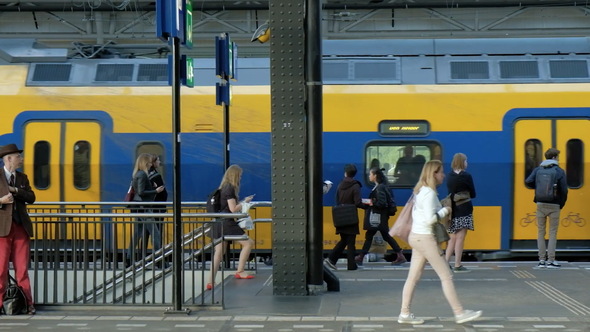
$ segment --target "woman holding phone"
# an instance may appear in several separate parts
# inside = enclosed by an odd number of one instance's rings
[[[237,165],[232,165],[227,170],[223,178],[219,187],[221,191],[220,196],[220,213],[239,213],[242,209],[242,203],[238,203],[241,177],[243,172],[241,168]],[[217,239],[225,235],[245,235],[244,231],[238,224],[235,218],[222,218],[219,223],[215,223],[212,229],[212,238]],[[251,249],[254,244],[253,240],[249,238],[245,240],[237,241],[242,247],[239,259],[238,270],[235,274],[236,279],[252,279],[254,276],[245,271],[245,265],[250,255]],[[214,247],[214,258],[211,270],[210,280],[207,285],[208,290],[212,289],[212,284],[215,280],[215,276],[221,262],[222,256],[226,247],[226,241],[222,241]],[[243,202],[248,203],[252,201],[254,194],[245,198]]]

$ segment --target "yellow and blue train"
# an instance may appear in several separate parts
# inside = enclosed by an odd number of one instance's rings
[[[560,164],[567,174],[569,197],[561,216],[558,249],[579,252],[590,250],[590,177],[590,146],[589,57],[580,51],[582,41],[574,38],[556,48],[549,38],[524,42],[495,40],[365,41],[326,41],[324,45],[324,177],[336,183],[342,178],[344,164],[355,163],[359,170],[363,197],[367,197],[371,186],[364,173],[376,162],[387,170],[398,205],[404,205],[410,194],[411,186],[397,180],[394,167],[407,146],[426,159],[441,159],[448,173],[453,155],[458,152],[466,153],[477,191],[474,214],[475,228],[466,238],[466,251],[533,251],[536,247],[535,207],[532,190],[525,187],[524,178],[543,158],[543,152],[551,146],[561,150]],[[166,61],[157,59],[73,59],[60,63],[9,64],[0,65],[0,146],[13,141],[24,148],[24,171],[28,174],[39,201],[121,201],[128,189],[135,157],[144,151],[161,155],[169,191],[171,187],[171,89],[166,84]],[[269,61],[265,59],[239,59],[239,80],[233,88],[230,117],[231,135],[231,162],[244,168],[241,196],[256,194],[256,200],[271,200]],[[202,201],[218,185],[223,174],[223,123],[221,107],[215,105],[213,59],[196,59],[195,67],[196,88],[182,90],[182,196],[184,201]],[[334,188],[324,199],[324,228],[325,250],[331,249],[338,239],[333,230],[330,212],[334,201]],[[258,240],[259,249],[270,249],[270,229],[261,225]],[[270,217],[269,208],[259,208],[256,217]],[[447,192],[444,184],[440,190],[441,199]],[[513,45],[504,51],[502,45]]]

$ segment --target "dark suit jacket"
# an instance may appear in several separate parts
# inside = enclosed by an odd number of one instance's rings
[[[6,237],[10,232],[12,221],[13,205],[16,204],[16,211],[19,215],[23,226],[31,238],[33,235],[33,229],[31,221],[27,211],[26,203],[33,204],[36,198],[34,193],[29,183],[28,177],[24,174],[16,170],[15,175],[15,187],[18,188],[18,192],[14,197],[15,199],[13,204],[6,204],[0,206],[0,237]],[[10,193],[8,189],[8,182],[6,178],[4,169],[0,167],[0,197]]]

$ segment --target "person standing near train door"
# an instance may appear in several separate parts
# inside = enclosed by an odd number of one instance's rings
[[[472,272],[461,264],[461,260],[466,236],[468,230],[474,231],[473,214],[473,206],[471,199],[476,197],[475,188],[471,174],[465,171],[468,165],[466,155],[462,153],[456,153],[451,164],[452,170],[449,174],[447,182],[448,192],[451,196],[452,208],[452,216],[448,231],[450,238],[447,245],[446,254],[447,263],[455,252],[455,266],[452,272],[459,273]]]
[[[562,267],[555,260],[556,241],[560,215],[560,211],[564,206],[567,200],[568,189],[567,185],[565,172],[558,165],[560,151],[554,148],[550,148],[545,153],[546,160],[542,162],[540,166],[534,169],[524,183],[530,188],[535,189],[534,201],[537,205],[536,217],[538,228],[538,237],[537,239],[539,259],[538,268],[551,268],[556,269]],[[549,240],[547,253],[545,239],[547,218],[549,218]]]
[[[33,301],[28,270],[28,264],[30,260],[30,239],[33,235],[32,223],[27,211],[26,204],[33,204],[37,198],[29,183],[28,176],[16,170],[23,165],[22,151],[14,144],[8,144],[0,149],[0,157],[4,161],[3,176],[0,176],[0,308],[2,308],[3,300],[7,285],[9,270],[9,261],[13,262],[17,284],[23,291],[27,302],[27,313],[33,316],[36,312]]]

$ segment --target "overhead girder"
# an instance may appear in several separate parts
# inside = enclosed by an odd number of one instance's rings
[[[502,0],[481,2],[473,1],[455,1],[453,6],[449,6],[449,1],[424,1],[413,3],[405,3],[395,2],[391,3],[357,4],[353,3],[349,4],[345,3],[326,3],[321,6],[325,10],[367,10],[390,9],[459,8],[519,7],[538,6],[548,7],[563,6],[584,6],[579,2],[574,1],[556,0],[544,1],[541,3],[537,0],[501,1]],[[98,6],[80,6],[71,4],[63,3],[53,0],[48,1],[36,0],[34,6],[23,3],[19,3],[11,6],[0,6],[0,12],[21,12],[44,11],[90,11],[99,12],[103,11],[114,12],[118,11],[112,6],[104,3]],[[241,3],[235,4],[209,4],[205,2],[201,5],[193,7],[193,11],[223,11],[246,10],[268,10],[268,1],[259,1],[259,4],[245,4]],[[151,1],[136,1],[132,7],[130,3],[126,8],[130,10],[155,11],[155,2]]]

